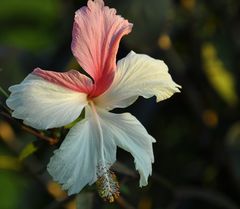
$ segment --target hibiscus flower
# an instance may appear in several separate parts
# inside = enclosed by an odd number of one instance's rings
[[[89,0],[86,6],[79,9],[75,15],[72,37],[72,51],[79,64],[86,71],[88,77],[75,70],[62,73],[44,70],[37,68],[20,83],[9,88],[11,94],[6,103],[13,111],[12,116],[22,120],[27,125],[42,130],[64,126],[76,120],[85,109],[85,118],[71,128],[59,149],[55,151],[49,162],[47,169],[54,180],[60,183],[69,195],[80,192],[84,186],[98,181],[102,191],[101,197],[111,201],[118,195],[118,185],[110,168],[116,160],[117,146],[131,153],[134,158],[135,165],[140,175],[140,187],[147,185],[149,176],[152,172],[152,164],[154,160],[152,145],[155,140],[134,116],[129,113],[119,114],[108,112],[116,108],[123,108],[129,106],[140,96],[147,98],[155,96],[158,102],[171,97],[175,92],[179,92],[179,86],[172,79],[168,72],[168,68],[163,61],[155,59],[143,54],[137,54],[132,51],[127,56],[116,63],[116,56],[119,45],[120,39],[131,31],[133,25],[120,16],[116,14],[116,10],[105,6],[103,0]]]

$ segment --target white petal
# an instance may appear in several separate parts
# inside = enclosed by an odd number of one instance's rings
[[[72,128],[63,142],[59,149],[54,152],[54,155],[51,159],[48,165],[48,169],[49,173],[53,176],[53,179],[63,185],[63,188],[67,190],[69,195],[80,192],[85,185],[94,183],[97,179],[97,175],[99,174],[98,166],[104,163],[106,170],[115,162],[116,158],[116,145],[115,145],[111,134],[101,120],[100,128],[104,137],[101,139],[104,139],[102,146],[101,147],[100,142],[99,128],[94,115],[88,106],[86,109],[86,119],[85,119],[77,124]],[[103,148],[104,155],[104,159],[101,159],[101,148]]]
[[[134,158],[136,168],[139,172],[140,176],[140,186],[144,186],[147,185],[148,176],[152,174],[152,163],[154,162],[154,158],[153,154],[152,143],[156,141],[153,137],[148,134],[146,130],[142,125],[135,117],[128,113],[120,114],[109,113],[109,112],[99,109],[98,111],[102,126],[105,133],[108,133],[108,137],[113,138],[115,143],[120,147],[125,150],[131,153]],[[111,138],[104,138],[105,140],[109,140]]]
[[[58,150],[54,151],[54,156],[51,158],[47,168],[53,179],[63,185],[63,189],[68,190],[69,195],[79,192],[86,184],[95,182],[97,178],[96,174],[97,164],[97,156],[98,154],[94,136],[95,134],[95,130],[91,128],[88,120],[87,119],[80,122],[73,127],[70,131]]]
[[[157,102],[166,99],[170,97],[175,93],[179,91],[180,86],[175,83],[168,72],[168,68],[164,62],[150,57],[146,55],[130,52],[128,56],[119,61],[117,65],[117,71],[113,83],[109,89],[102,95],[95,99],[96,104],[100,107],[106,108],[109,110],[118,107],[122,108],[128,106],[134,102],[139,96],[143,96],[145,98],[149,98],[155,95],[157,98]]]
[[[13,110],[12,116],[19,119],[23,119],[24,123],[38,129],[45,129],[63,126],[75,120],[80,114],[87,102],[86,94],[77,92],[46,81],[39,77],[30,73],[24,80],[23,82],[18,85],[13,86],[8,89],[12,92],[10,96],[6,102],[9,107]]]
[[[129,113],[121,114],[113,114],[101,109],[94,110],[87,105],[86,112],[86,118],[74,126],[70,131],[58,150],[56,150],[48,165],[48,172],[52,175],[54,180],[62,184],[64,189],[68,190],[69,195],[80,192],[85,185],[94,183],[100,174],[98,168],[103,165],[107,170],[116,161],[116,147],[118,146],[131,153],[135,160],[136,169],[140,172],[140,186],[144,186],[147,185],[147,180],[152,171],[152,164],[154,160],[152,147],[152,143],[155,142],[154,138],[149,135],[145,129],[137,119]],[[103,150],[104,158],[101,154]]]

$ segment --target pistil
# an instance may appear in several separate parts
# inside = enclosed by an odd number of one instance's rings
[[[98,191],[100,197],[104,199],[105,201],[114,202],[115,199],[119,197],[119,186],[115,173],[109,169],[111,165],[108,164],[105,159],[104,150],[104,144],[103,133],[100,121],[100,119],[95,106],[93,102],[89,101],[90,106],[92,110],[95,124],[96,123],[99,135],[99,149],[100,159],[97,166],[97,176],[98,178],[96,183]]]

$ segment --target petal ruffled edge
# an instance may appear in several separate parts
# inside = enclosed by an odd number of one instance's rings
[[[99,117],[100,117],[106,131],[111,134],[113,139],[117,146],[131,153],[134,158],[135,166],[138,171],[140,175],[140,179],[139,183],[140,187],[148,185],[148,178],[152,173],[152,163],[154,162],[154,158],[152,144],[156,140],[150,135],[148,133],[142,124],[132,115],[130,113],[116,114],[108,112],[102,109],[98,109]]]
[[[140,175],[140,179],[139,183],[140,187],[148,185],[148,178],[152,171],[152,164],[154,160],[152,145],[156,140],[148,134],[146,130],[138,120],[129,113],[119,114],[110,113],[101,109],[97,109],[97,115],[93,112],[92,107],[87,106],[86,111],[86,118],[74,126],[67,135],[59,149],[55,151],[48,165],[48,172],[52,175],[53,179],[63,185],[63,189],[67,189],[69,195],[80,192],[83,187],[88,184],[91,185],[102,175],[106,175],[109,169],[116,159],[116,148],[117,146],[131,153],[134,158],[135,166]],[[105,179],[104,183],[107,184],[113,184]],[[103,144],[101,144],[100,136],[102,133]],[[100,155],[103,148],[104,158]],[[113,191],[104,191],[109,193],[111,196]],[[110,187],[103,185],[106,189]],[[96,116],[98,117],[98,123],[96,120]]]
[[[20,84],[12,86],[8,89],[11,93],[9,97],[6,102],[9,108],[13,110],[12,116],[19,119],[23,120],[25,124],[33,127],[37,129],[45,129],[59,127],[70,123],[76,119],[81,113],[81,112],[87,103],[87,95],[84,93],[80,93],[50,82],[49,82],[38,76],[33,74],[29,74]]]
[[[139,96],[143,96],[145,98],[149,98],[156,95],[157,102],[167,99],[175,93],[180,92],[181,86],[175,83],[172,79],[171,75],[169,74],[167,65],[162,61],[143,54],[136,54],[135,52],[131,51],[126,57],[118,61],[117,70],[113,83],[110,87],[106,92],[95,99],[96,104],[101,107],[110,110],[114,108],[121,108],[126,107],[133,103]]]
[[[89,119],[84,119],[75,125],[69,132],[60,147],[60,148],[55,151],[48,164],[47,169],[49,173],[53,178],[56,181],[62,185],[64,190],[68,190],[69,195],[77,193],[81,191],[84,186],[93,184],[97,179],[97,164],[98,154],[97,147],[95,143],[93,135],[95,133],[89,125]]]
[[[63,185],[63,189],[68,190],[69,195],[77,193],[81,191],[84,186],[93,184],[97,179],[103,175],[106,175],[109,170],[111,166],[116,160],[116,151],[117,147],[111,135],[111,132],[108,132],[106,127],[104,123],[101,118],[95,119],[99,116],[94,113],[91,107],[87,106],[86,109],[86,118],[75,125],[69,132],[60,147],[60,148],[55,151],[53,156],[52,156],[48,165],[48,171],[55,181],[56,181]],[[109,184],[108,179],[105,179],[104,183]],[[99,123],[101,119],[101,125]]]
[[[120,41],[123,36],[131,32],[132,24],[118,15],[116,15],[116,10],[105,6],[103,0],[94,0],[96,1],[88,0],[88,7],[82,7],[76,12],[74,21],[72,37],[72,51],[77,60],[82,67],[94,80],[95,84],[95,90],[91,93],[91,97],[97,96],[103,93],[111,84],[114,78],[116,67],[116,56]]]

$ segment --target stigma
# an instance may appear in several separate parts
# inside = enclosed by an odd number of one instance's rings
[[[105,166],[104,167],[101,163],[98,167],[98,172],[97,174],[98,178],[96,182],[96,184],[99,195],[104,201],[108,201],[110,203],[114,202],[119,196],[120,192],[119,191],[119,184],[116,176],[115,173]]]

